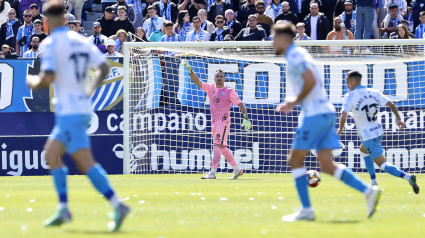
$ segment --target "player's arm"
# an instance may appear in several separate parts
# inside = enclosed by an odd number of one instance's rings
[[[186,68],[187,69],[192,80],[196,85],[202,88],[202,82],[197,76],[192,69],[189,63],[185,60],[184,59],[183,64]]]
[[[343,131],[344,127],[345,126],[348,114],[347,112],[343,111],[341,114],[340,118],[339,119],[339,129],[337,133],[339,135],[341,135]]]
[[[27,75],[27,84],[29,88],[34,89],[38,89],[42,88],[47,87],[55,80],[55,72],[51,71],[43,71],[38,75]]]
[[[389,101],[388,101],[386,105],[390,107],[392,111],[395,115],[397,120],[397,124],[400,130],[402,130],[404,128],[405,124],[402,120],[399,114],[399,112],[397,108],[393,102]]]
[[[300,103],[311,91],[315,85],[316,83],[315,76],[312,70],[310,69],[306,69],[304,73],[302,74],[302,78],[304,81],[303,88],[301,92],[297,97],[295,101],[287,101],[277,106],[276,111],[282,111],[285,113],[289,113],[292,109],[294,107]]]
[[[251,123],[248,115],[247,110],[243,102],[240,102],[238,105],[239,108],[244,117],[242,124],[244,126],[245,130],[250,130],[252,127],[252,123]]]
[[[105,79],[109,72],[109,64],[106,62],[102,62],[99,67],[96,69],[93,81],[93,83],[88,86],[87,91],[86,91],[88,96],[90,96],[94,93],[96,89],[104,79]]]

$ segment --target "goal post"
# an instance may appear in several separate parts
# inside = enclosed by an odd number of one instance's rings
[[[292,90],[286,79],[286,60],[281,56],[275,56],[271,42],[177,42],[167,43],[125,42],[124,47],[124,134],[123,138],[124,154],[124,174],[188,173],[202,173],[210,170],[213,153],[212,148],[211,122],[209,106],[210,102],[203,91],[191,81],[189,74],[182,64],[182,60],[187,60],[198,77],[204,82],[213,83],[215,70],[221,69],[225,72],[226,86],[234,88],[246,106],[253,125],[252,130],[246,131],[241,127],[242,117],[237,106],[232,106],[231,113],[232,120],[228,143],[229,148],[246,172],[261,173],[274,173],[289,172],[287,158],[298,123],[302,116],[298,107],[291,113],[287,115],[275,112],[276,105],[293,96]],[[425,142],[424,136],[425,124],[425,67],[424,50],[425,40],[403,40],[321,41],[300,41],[295,44],[306,48],[312,55],[321,74],[329,99],[335,106],[339,117],[344,94],[348,92],[345,82],[345,74],[351,70],[357,70],[363,74],[362,84],[379,90],[396,103],[406,124],[406,129],[402,131],[396,130],[395,118],[389,108],[383,108],[377,115],[383,126],[385,134],[382,141],[387,159],[405,171],[414,172],[424,172]],[[341,137],[341,148],[333,152],[336,161],[341,162],[359,173],[365,171],[365,166],[358,149],[360,142],[353,120],[349,116],[344,133]],[[319,170],[314,152],[306,158],[306,167]],[[231,167],[222,156],[218,172],[231,172]]]

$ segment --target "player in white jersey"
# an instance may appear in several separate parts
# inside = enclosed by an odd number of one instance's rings
[[[59,158],[67,152],[72,158],[80,171],[88,176],[94,186],[104,197],[108,199],[114,209],[114,221],[109,230],[117,231],[130,210],[127,206],[123,204],[108,182],[105,171],[94,159],[90,149],[90,141],[86,133],[90,120],[91,111],[90,106],[90,97],[100,83],[107,75],[109,71],[109,66],[96,47],[89,43],[86,38],[64,26],[65,20],[65,8],[61,0],[54,0],[47,3],[43,8],[51,33],[42,43],[41,70],[39,75],[28,76],[27,83],[31,89],[46,87],[53,83],[55,91],[54,103],[56,120],[54,128],[45,145],[46,153],[45,157],[51,172],[59,199],[59,203],[55,214],[45,222],[45,226],[57,226],[70,221],[71,217],[68,207],[66,177],[69,170]],[[91,85],[87,86],[87,77],[89,68],[96,69],[95,77]]]
[[[397,125],[401,131],[405,125],[400,116],[396,106],[386,97],[382,93],[377,90],[369,88],[361,85],[362,75],[357,71],[351,71],[347,73],[346,80],[347,87],[351,90],[345,95],[345,99],[340,118],[340,124],[338,132],[338,136],[342,134],[347,117],[349,112],[352,112],[360,139],[362,143],[360,147],[360,152],[365,161],[366,167],[372,179],[372,184],[377,185],[374,165],[373,161],[384,171],[394,176],[406,179],[412,187],[415,193],[419,194],[419,187],[416,182],[416,176],[407,174],[402,171],[397,167],[388,162],[384,156],[384,151],[381,145],[381,140],[384,132],[380,122],[377,119],[377,115],[379,111],[379,106],[388,105],[397,118]]]
[[[282,217],[282,221],[314,220],[315,218],[308,192],[308,187],[307,170],[304,166],[305,157],[309,154],[312,149],[316,150],[319,163],[322,170],[327,173],[342,181],[353,188],[365,194],[368,207],[367,217],[371,217],[376,209],[377,204],[379,200],[380,191],[377,186],[372,187],[361,180],[348,168],[341,164],[336,163],[332,161],[332,149],[339,148],[339,141],[334,129],[335,112],[334,108],[328,100],[321,78],[310,54],[304,49],[295,45],[293,41],[295,34],[295,26],[289,22],[274,25],[275,35],[273,45],[276,55],[285,55],[287,60],[286,67],[287,71],[286,80],[290,82],[297,97],[294,101],[286,100],[275,109],[289,114],[296,105],[301,104],[304,116],[301,124],[298,126],[296,134],[288,161],[295,183],[299,198],[302,204],[302,211]]]

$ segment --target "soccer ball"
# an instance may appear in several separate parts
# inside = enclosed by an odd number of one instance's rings
[[[307,171],[307,174],[310,187],[317,187],[319,184],[321,180],[321,177],[319,172],[315,170],[311,170]]]

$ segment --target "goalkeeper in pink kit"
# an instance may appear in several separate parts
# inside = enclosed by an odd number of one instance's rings
[[[224,72],[220,69],[215,72],[214,78],[215,84],[203,83],[196,75],[187,61],[182,62],[187,69],[193,82],[207,93],[210,103],[212,122],[213,150],[214,153],[211,172],[201,178],[203,179],[216,179],[216,171],[220,162],[221,154],[223,154],[225,158],[234,169],[233,176],[229,179],[236,179],[243,174],[243,170],[235,160],[233,154],[227,147],[227,141],[230,130],[231,119],[230,116],[230,110],[232,103],[240,108],[241,113],[244,115],[243,125],[246,130],[250,130],[252,126],[248,116],[246,108],[234,89],[229,88],[224,85],[225,79]]]

